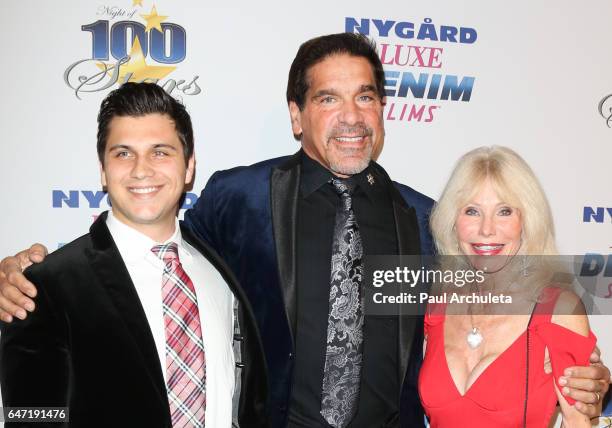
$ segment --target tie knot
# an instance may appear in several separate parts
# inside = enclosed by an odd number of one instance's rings
[[[350,196],[354,190],[355,186],[353,182],[348,180],[343,180],[336,178],[332,178],[330,182],[333,186],[336,192],[341,196]]]
[[[169,269],[173,263],[180,264],[178,253],[178,245],[174,242],[170,242],[170,243],[159,245],[152,247],[151,251],[159,257],[163,261],[164,261]]]

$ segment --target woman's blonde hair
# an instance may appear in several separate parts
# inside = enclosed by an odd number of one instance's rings
[[[430,220],[431,231],[439,254],[444,255],[460,254],[455,224],[460,211],[480,190],[485,182],[489,181],[500,200],[519,210],[522,223],[522,242],[519,253],[534,255],[557,255],[554,233],[554,226],[551,211],[546,197],[539,182],[531,169],[519,155],[509,148],[500,146],[491,146],[474,149],[460,158],[439,200],[433,209]]]

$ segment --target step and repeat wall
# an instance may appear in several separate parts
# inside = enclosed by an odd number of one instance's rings
[[[0,163],[2,212],[0,254],[11,254],[38,241],[53,250],[86,232],[94,217],[110,206],[101,186],[96,151],[96,115],[103,96],[123,81],[155,81],[187,106],[195,124],[197,175],[193,189],[187,196],[184,209],[192,205],[212,172],[296,152],[300,145],[293,139],[284,95],[289,67],[300,43],[315,36],[346,31],[363,33],[376,40],[386,72],[387,104],[385,108],[386,143],[379,161],[394,179],[437,199],[458,156],[475,147],[495,144],[511,147],[526,159],[540,179],[553,209],[559,246],[563,254],[597,253],[596,269],[609,289],[600,298],[610,298],[612,283],[612,236],[612,52],[612,3],[608,1],[474,2],[367,2],[363,1],[255,2],[242,1],[209,3],[192,0],[143,0],[32,2],[3,0],[0,17],[3,59],[0,69],[0,128],[3,148]],[[612,334],[607,327],[612,317],[601,315],[590,317],[605,359],[612,363]]]

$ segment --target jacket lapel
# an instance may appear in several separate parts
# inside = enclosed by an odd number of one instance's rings
[[[415,209],[408,205],[394,185],[392,181],[382,167],[373,162],[373,167],[381,179],[387,183],[392,200],[398,250],[398,255],[410,255],[415,256],[421,254],[418,222]],[[417,325],[418,317],[402,313],[402,305],[399,305],[398,336],[399,361],[398,374],[401,386],[404,382],[408,365],[409,364]],[[413,263],[412,259],[403,260],[404,263]],[[413,268],[418,269],[415,265]]]
[[[257,418],[257,426],[264,426],[267,422],[262,418],[268,395],[268,376],[262,342],[253,311],[246,295],[235,276],[221,257],[203,241],[199,239],[187,228],[181,224],[182,238],[199,251],[220,274],[238,302],[239,306],[238,312],[233,315],[237,318],[239,332],[244,338],[233,340],[243,341],[244,348],[240,348],[241,354],[237,364],[242,364],[241,381],[237,382],[234,394],[234,403],[238,402],[238,416],[240,420],[244,418]],[[249,409],[259,409],[259,414],[251,414]]]
[[[297,213],[301,168],[300,161],[302,152],[298,152],[287,161],[272,170],[270,182],[271,190],[271,206],[272,222],[281,290],[283,295],[286,312],[293,340],[295,334],[297,321],[296,286],[297,278],[296,274],[297,256]]]
[[[416,255],[420,254],[420,244],[418,222],[414,207],[409,207],[403,199],[397,190],[393,187],[392,195],[396,195],[393,198],[393,209],[396,225],[396,231],[398,243],[399,255]]]
[[[283,164],[273,169],[271,177],[271,201],[272,221],[281,289],[282,291],[288,320],[293,338],[295,334],[297,318],[296,310],[297,256],[297,214],[301,170],[300,165],[300,151]],[[415,210],[407,204],[386,173],[379,165],[374,164],[375,169],[380,177],[389,185],[392,201],[399,255],[416,255],[420,254],[419,228]],[[400,385],[403,383],[410,358],[417,321],[417,317],[399,314],[399,356],[400,360],[399,373]]]
[[[107,212],[103,212],[90,228],[90,234],[93,244],[93,249],[88,249],[87,254],[90,264],[96,276],[108,294],[118,313],[123,320],[134,345],[131,351],[138,355],[150,377],[153,386],[157,391],[162,405],[169,409],[165,384],[159,359],[153,336],[144,311],[136,290],[126,267],[106,225]]]
[[[408,207],[403,199],[400,201],[394,200],[393,205],[399,253],[399,255],[419,255],[420,249],[417,218],[414,208]],[[405,377],[411,353],[416,324],[416,317],[402,314],[402,305],[399,305],[399,332],[398,336],[399,342],[398,346],[400,362],[399,368],[400,384],[401,385]]]

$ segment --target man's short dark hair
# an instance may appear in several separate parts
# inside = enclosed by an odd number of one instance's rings
[[[308,69],[332,55],[345,54],[352,56],[365,58],[372,66],[377,92],[381,99],[385,96],[384,85],[384,74],[383,67],[377,52],[375,42],[360,34],[352,33],[340,33],[317,37],[307,41],[301,45],[293,61],[290,69],[287,87],[287,102],[295,102],[301,111],[304,106],[306,93],[309,87],[307,77]]]
[[[193,154],[194,147],[192,123],[190,117],[183,104],[176,100],[158,85],[151,83],[141,83],[127,82],[117,89],[110,92],[102,102],[98,116],[97,149],[99,160],[104,166],[104,154],[109,131],[109,124],[114,117],[139,117],[156,113],[169,116],[174,123],[177,134],[182,144],[186,163]]]

